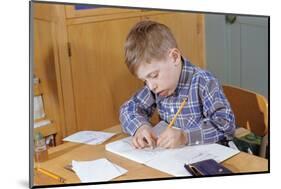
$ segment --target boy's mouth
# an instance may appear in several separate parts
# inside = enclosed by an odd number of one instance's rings
[[[168,90],[164,90],[162,91],[161,91],[157,94],[160,96],[167,96],[168,94]]]

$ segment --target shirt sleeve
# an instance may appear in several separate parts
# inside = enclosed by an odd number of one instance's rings
[[[155,98],[154,94],[151,92],[147,86],[146,86],[138,92],[131,98],[121,106],[120,110],[120,114],[119,117],[123,131],[128,134],[133,136],[139,127],[145,124],[149,126],[151,126],[149,120],[153,113],[156,107]]]
[[[199,90],[198,95],[200,99],[198,100],[202,102],[203,117],[197,124],[196,126],[186,128],[185,131],[187,132],[188,140],[188,145],[201,144],[210,143],[214,143],[219,141],[223,139],[232,139],[235,131],[235,118],[233,113],[220,85],[216,78],[212,77],[214,78],[208,79],[200,79],[198,86]]]

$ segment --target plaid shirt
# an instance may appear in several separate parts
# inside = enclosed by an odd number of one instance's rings
[[[175,91],[171,96],[165,97],[159,96],[155,94],[146,86],[145,86],[126,102],[121,106],[120,113],[120,119],[123,131],[133,136],[139,127],[145,124],[150,125],[149,120],[156,108],[162,120],[168,123],[172,120],[184,98],[188,99],[186,104],[176,119],[174,126],[186,132],[188,137],[188,145],[210,143],[214,143],[226,139],[232,139],[235,129],[235,120],[234,115],[218,81],[210,72],[203,70],[193,65],[187,60],[183,60],[183,65],[178,85]]]

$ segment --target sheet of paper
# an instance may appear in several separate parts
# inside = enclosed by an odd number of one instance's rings
[[[49,120],[42,120],[38,122],[34,122],[34,128],[36,128],[44,126],[51,124],[51,121]]]
[[[149,148],[141,149],[136,149],[132,144],[132,137],[128,137],[123,139],[122,139],[112,143],[108,144],[105,146],[106,150],[117,154],[121,156],[123,156],[139,163],[145,164],[144,163],[153,159],[157,156],[163,151],[166,149],[157,148],[153,149]]]
[[[116,133],[103,132],[99,131],[80,131],[63,139],[63,141],[66,141],[80,143],[90,144],[91,145],[100,144],[107,140],[116,134]]]
[[[45,117],[44,107],[43,102],[42,96],[34,96],[34,115],[33,113],[34,117],[34,120],[40,119]]]
[[[126,173],[128,171],[127,170],[117,165],[112,163],[106,159],[104,158],[103,158],[91,161],[77,161],[73,160],[72,163],[72,168],[75,172],[79,178],[81,182],[95,182],[108,181],[113,179]]]
[[[175,151],[168,150],[164,151],[161,155],[145,163],[146,165],[159,170],[165,172],[174,176],[191,176],[191,174],[185,169],[183,165],[193,163],[204,160],[209,159],[213,159],[219,163],[240,152],[218,144],[205,144],[207,145],[188,146],[174,150]]]
[[[217,161],[217,162],[221,162],[226,159],[240,152],[239,151],[217,144],[211,144],[191,146],[185,146],[181,148],[171,149],[161,149],[157,148],[153,149],[148,148],[142,149],[135,149],[132,144],[132,137],[129,137],[122,139],[106,145],[106,150],[117,154],[124,157],[151,167],[175,176],[191,176],[184,168],[184,164],[192,163],[208,159],[213,159]]]
[[[146,162],[146,165],[153,168],[161,171],[178,177],[183,176],[192,176],[184,167],[184,165],[186,162],[182,160],[177,158],[176,154],[169,156],[167,155],[161,156],[150,161]]]

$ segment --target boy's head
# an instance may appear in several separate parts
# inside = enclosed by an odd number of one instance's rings
[[[159,95],[164,96],[168,96],[172,94],[175,90],[177,86],[181,71],[181,55],[179,50],[178,50],[176,41],[169,28],[162,24],[152,21],[142,21],[138,23],[132,28],[127,37],[125,44],[125,61],[130,71],[140,79],[144,81],[153,92]]]

